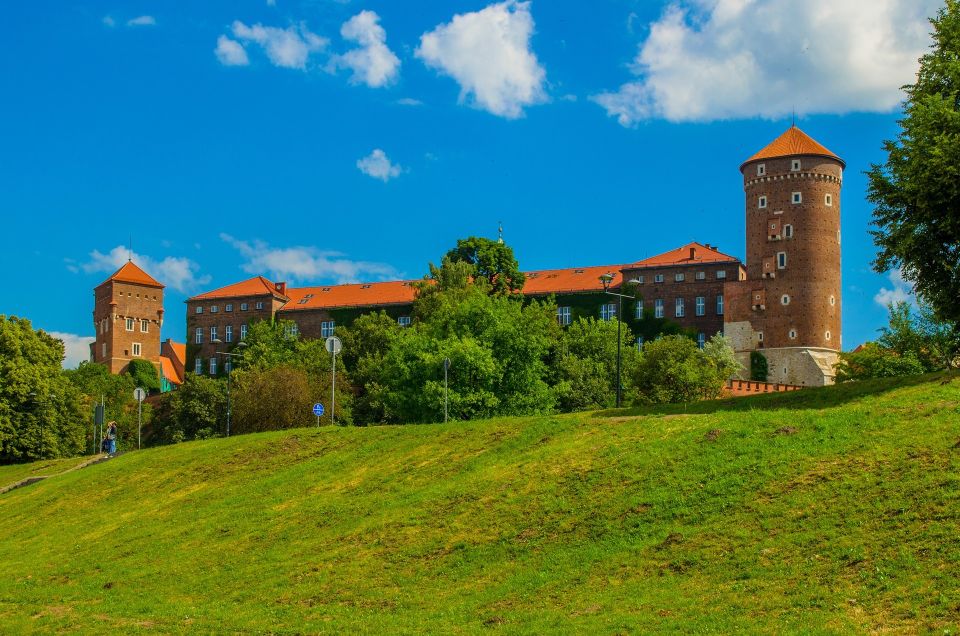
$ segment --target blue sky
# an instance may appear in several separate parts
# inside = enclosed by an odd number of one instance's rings
[[[0,313],[26,316],[38,326],[64,336],[76,359],[92,329],[92,289],[123,261],[131,234],[137,260],[168,286],[163,337],[184,339],[185,297],[259,273],[296,284],[418,277],[460,237],[476,234],[494,237],[499,220],[524,269],[631,262],[696,239],[744,257],[743,196],[739,164],[789,127],[794,109],[799,126],[847,161],[842,203],[845,348],[871,338],[887,316],[879,301],[906,296],[902,280],[873,273],[865,169],[883,159],[882,140],[895,136],[902,85],[910,81],[928,41],[926,17],[936,12],[937,0],[878,0],[867,15],[858,0],[682,0],[678,3],[630,0],[502,2],[350,0],[61,2],[40,0],[4,6],[0,30],[0,260],[8,282],[0,291]]]

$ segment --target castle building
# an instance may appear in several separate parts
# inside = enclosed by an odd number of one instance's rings
[[[94,289],[94,302],[93,319],[96,339],[91,345],[91,362],[103,364],[114,374],[124,373],[131,361],[137,359],[147,360],[157,367],[163,388],[169,389],[183,381],[183,361],[185,353],[182,345],[168,341],[161,343],[161,330],[164,315],[163,302],[164,286],[130,260]]]
[[[836,155],[794,126],[741,165],[745,195],[746,225],[747,280],[727,285],[725,294],[729,305],[723,332],[731,339],[743,364],[749,368],[750,351],[761,351],[768,362],[768,381],[792,384],[819,385],[832,384],[841,346],[841,268],[840,194],[845,163]]]
[[[728,336],[749,375],[751,353],[760,351],[766,357],[770,382],[814,386],[832,383],[841,345],[840,192],[845,162],[794,126],[741,165],[746,204],[746,264],[708,244],[694,242],[635,263],[527,272],[523,295],[529,298],[556,297],[557,319],[563,326],[588,315],[604,320],[616,320],[619,302],[605,293],[599,276],[612,273],[611,290],[637,298],[624,304],[622,318],[641,342],[649,328],[653,337],[668,325],[695,336],[699,344],[719,332]],[[245,337],[249,325],[256,320],[286,319],[303,338],[327,338],[365,312],[384,311],[402,325],[409,325],[416,289],[412,280],[296,288],[259,276],[187,299],[186,370],[216,376],[228,370],[218,353],[229,350]]]

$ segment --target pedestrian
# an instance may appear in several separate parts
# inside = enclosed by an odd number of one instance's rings
[[[115,421],[110,421],[107,428],[107,438],[108,454],[112,455],[116,453],[117,425]]]

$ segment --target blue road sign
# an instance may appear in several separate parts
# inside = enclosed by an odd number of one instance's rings
[[[321,403],[317,403],[313,405],[312,411],[315,416],[319,417],[324,414],[324,407]]]

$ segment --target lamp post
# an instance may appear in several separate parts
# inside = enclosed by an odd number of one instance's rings
[[[230,366],[227,372],[227,412],[226,435],[228,438],[230,436],[232,407],[231,400],[231,388],[232,364],[229,358],[236,357],[242,357],[242,354],[215,350],[215,354],[228,357],[227,362]],[[242,350],[249,345],[244,341],[240,341],[236,346]],[[219,338],[215,338],[210,342],[217,345],[222,344],[222,342]]]
[[[613,273],[606,273],[600,276],[605,294],[618,297],[617,324],[617,354],[616,365],[617,369],[616,373],[617,377],[616,396],[616,408],[621,407],[622,397],[621,366],[621,332],[622,298],[634,298],[634,297],[610,291],[610,286],[615,277]],[[639,283],[639,280],[632,280],[626,282],[633,284]]]

